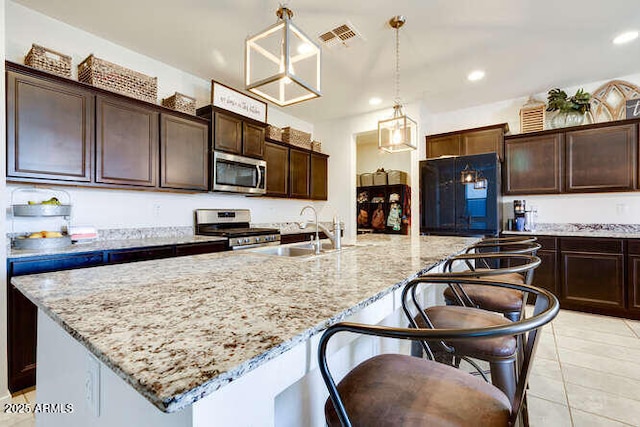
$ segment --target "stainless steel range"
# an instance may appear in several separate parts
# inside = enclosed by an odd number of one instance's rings
[[[271,228],[260,228],[250,227],[250,211],[246,209],[220,210],[218,209],[199,209],[195,211],[195,233],[199,235],[220,236],[229,238],[229,247],[234,250],[252,247],[271,245],[279,245],[281,237],[279,229]]]

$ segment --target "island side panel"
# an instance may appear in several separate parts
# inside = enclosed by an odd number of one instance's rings
[[[188,407],[175,413],[164,413],[154,406],[101,362],[42,311],[38,309],[37,376],[36,403],[41,404],[53,404],[57,403],[73,405],[73,413],[36,413],[36,427],[103,427],[122,426],[153,427],[190,427],[192,423],[192,408]],[[98,416],[94,412],[94,408],[88,403],[86,387],[89,371],[96,372],[92,365],[98,367],[98,384],[96,388],[99,407]]]

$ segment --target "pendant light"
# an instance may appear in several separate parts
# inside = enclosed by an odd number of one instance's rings
[[[478,175],[476,170],[470,168],[468,163],[466,164],[464,169],[461,171],[460,176],[460,183],[465,184],[467,184],[476,183]]]
[[[286,106],[321,96],[320,86],[321,50],[317,44],[292,23],[293,12],[286,7],[282,6],[276,11],[277,22],[263,31],[246,39],[245,46],[245,88],[251,92],[280,106]]]
[[[396,16],[390,19],[389,24],[395,31],[396,64],[395,75],[395,95],[392,118],[378,121],[378,146],[380,150],[383,150],[391,153],[416,149],[417,127],[417,123],[403,113],[400,97],[400,76],[399,53],[399,29],[403,26],[406,21],[405,16]]]

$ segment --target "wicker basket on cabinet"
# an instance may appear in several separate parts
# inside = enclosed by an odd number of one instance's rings
[[[307,149],[311,150],[311,134],[289,127],[284,127],[282,131],[282,141],[287,143]]]
[[[162,100],[162,105],[168,108],[185,113],[193,115],[197,114],[196,113],[196,99],[180,93],[175,91],[175,94],[169,97]]]
[[[45,47],[33,43],[32,46],[25,58],[25,65],[68,78],[71,78],[71,56],[65,55],[61,53]]]
[[[82,82],[90,84],[96,87],[112,91],[138,99],[152,103],[157,103],[157,78],[148,76],[91,55],[78,65],[78,80]]]

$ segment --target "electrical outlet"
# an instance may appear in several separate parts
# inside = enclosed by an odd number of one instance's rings
[[[161,208],[160,204],[154,204],[153,207],[153,212],[154,218],[159,218],[160,216]]]
[[[85,379],[85,401],[91,413],[96,417],[100,417],[100,366],[99,361],[89,354],[87,357],[87,365]]]

